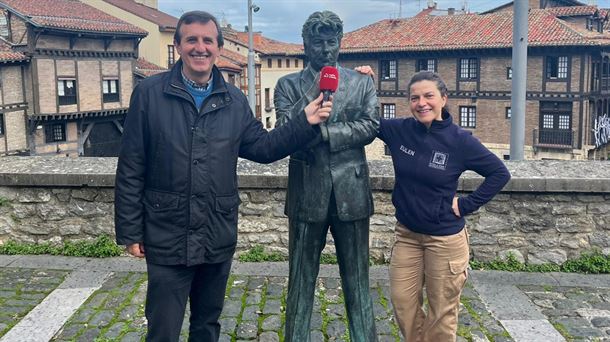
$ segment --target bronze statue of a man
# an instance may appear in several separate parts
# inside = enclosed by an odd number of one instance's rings
[[[289,218],[289,278],[285,334],[285,341],[309,342],[310,325],[315,285],[319,269],[321,251],[325,246],[327,233],[330,228],[335,244],[349,322],[350,340],[358,342],[377,341],[375,322],[369,290],[369,219],[373,212],[373,204],[369,181],[369,175],[364,146],[373,141],[379,128],[378,103],[372,78],[336,65],[343,32],[343,23],[335,13],[328,11],[312,13],[303,26],[302,33],[305,53],[310,63],[302,71],[282,77],[276,85],[274,100],[279,125],[285,124],[300,114],[305,106],[318,96],[321,67],[328,66],[337,67],[339,72],[339,86],[333,97],[333,109],[326,123],[320,125],[321,133],[318,138],[290,157],[288,186],[285,212]]]

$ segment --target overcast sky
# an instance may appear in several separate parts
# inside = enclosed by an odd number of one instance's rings
[[[384,19],[401,17],[409,17],[427,7],[427,0],[280,0],[252,0],[261,9],[253,15],[253,30],[262,32],[264,36],[286,42],[302,43],[300,34],[303,23],[312,12],[322,10],[332,10],[340,16],[344,23],[344,31],[348,32]],[[238,30],[243,30],[248,21],[247,0],[158,0],[160,10],[177,17],[186,11],[193,10],[204,10],[210,12],[220,20],[224,20]],[[470,12],[480,12],[488,10],[509,2],[508,0],[437,0],[437,8],[446,9],[450,7],[460,9],[465,5]],[[595,3],[602,8],[610,8],[610,0],[596,0]],[[590,0],[581,0],[587,4]]]

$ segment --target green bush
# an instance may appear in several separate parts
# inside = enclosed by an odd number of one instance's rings
[[[122,255],[123,249],[117,245],[111,237],[107,235],[102,235],[93,240],[71,241],[67,241],[61,244],[41,243],[19,243],[12,241],[8,241],[0,246],[0,254],[11,255],[37,255],[44,254],[70,256],[87,257],[97,257],[99,258],[117,256]]]
[[[239,255],[238,260],[242,262],[271,262],[284,261],[287,259],[280,254],[276,252],[266,252],[262,245],[257,245],[249,250]]]
[[[558,272],[581,273],[591,274],[610,273],[610,256],[605,256],[598,249],[590,252],[584,253],[579,257],[575,259],[569,260],[560,265],[547,263],[548,264],[533,265],[521,263],[513,254],[509,254],[505,260],[501,260],[497,259],[490,262],[481,262],[473,260],[470,263],[471,268],[477,270],[491,270],[533,272]]]

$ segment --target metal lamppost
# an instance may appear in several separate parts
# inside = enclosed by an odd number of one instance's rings
[[[252,3],[252,0],[248,0],[248,66],[247,70],[248,82],[248,100],[249,104],[254,116],[256,117],[256,101],[255,78],[255,64],[253,44],[252,13],[260,11],[260,7]]]

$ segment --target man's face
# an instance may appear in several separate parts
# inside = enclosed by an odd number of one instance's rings
[[[205,83],[209,80],[215,60],[220,54],[221,49],[218,45],[217,36],[218,38],[218,31],[213,21],[210,21],[204,24],[197,22],[181,25],[180,32],[181,42],[174,42],[177,51],[183,62],[183,71],[188,78],[199,83]]]
[[[315,71],[319,71],[324,66],[335,66],[337,61],[340,45],[340,41],[334,32],[326,31],[322,30],[319,34],[312,36],[305,44],[305,53],[309,60],[310,65]]]

